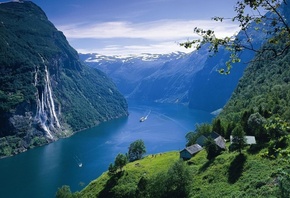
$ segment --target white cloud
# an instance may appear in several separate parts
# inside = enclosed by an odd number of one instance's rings
[[[139,54],[145,53],[158,54],[165,54],[178,51],[188,53],[192,51],[192,49],[184,49],[186,48],[180,46],[176,43],[172,42],[162,42],[157,44],[142,45],[142,44],[136,45],[109,45],[104,47],[96,48],[76,48],[77,51],[81,53],[98,53],[106,55],[120,55]]]
[[[208,20],[191,20],[187,21],[169,20],[160,20],[158,21],[149,22],[143,23],[132,23],[124,21],[115,22],[111,22],[88,24],[76,24],[60,26],[58,28],[69,38],[93,38],[97,39],[106,38],[140,38],[148,40],[173,40],[191,37],[193,37],[193,31],[194,27],[198,27],[206,29],[212,29],[216,31],[219,36],[229,36],[238,30],[238,25],[228,22],[219,23],[214,21]]]
[[[108,55],[118,54],[129,54],[152,53],[169,53],[175,51],[181,51],[188,52],[192,51],[179,46],[177,42],[184,42],[198,37],[193,32],[194,27],[199,27],[205,29],[213,29],[218,37],[231,36],[239,31],[239,27],[235,24],[229,21],[225,21],[221,23],[209,20],[190,20],[186,21],[176,20],[158,20],[160,21],[155,21],[143,23],[134,23],[123,21],[101,23],[83,24],[77,24],[58,26],[59,30],[63,31],[67,38],[72,41],[73,45],[79,52],[86,53],[90,53],[95,52]],[[105,40],[106,46],[97,45],[93,47],[90,46],[78,45],[84,39],[94,39],[100,41]],[[118,42],[123,39],[130,42],[125,44]]]

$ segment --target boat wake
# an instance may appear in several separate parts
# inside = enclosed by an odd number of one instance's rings
[[[147,121],[147,119],[151,112],[151,109],[147,115],[140,118],[140,122],[144,122],[146,119]]]
[[[79,168],[80,167],[81,168],[83,164],[82,163],[80,159],[79,160],[78,156],[75,156],[74,158]]]

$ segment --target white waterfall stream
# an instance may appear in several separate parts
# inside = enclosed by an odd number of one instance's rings
[[[46,133],[47,137],[51,139],[53,139],[54,138],[52,134],[52,133],[61,128],[59,120],[56,113],[54,100],[53,99],[53,95],[50,78],[48,70],[44,60],[43,57],[40,56],[45,67],[45,75],[44,80],[45,84],[43,88],[44,89],[38,89],[37,108],[36,117],[35,115],[35,120]],[[35,71],[36,71],[35,76],[35,83],[33,84],[37,85],[38,83],[38,74],[39,68],[37,67]]]
[[[47,70],[47,66],[45,66],[46,80],[45,92],[46,100],[46,104],[48,105],[48,109],[50,113],[50,117],[52,118],[53,123],[56,123],[57,128],[60,128],[60,126],[58,118],[56,114],[54,101],[52,95],[53,95],[52,92],[51,84],[48,71]]]
[[[38,77],[39,67],[40,66],[36,65],[35,71],[34,84],[35,88],[36,87],[38,80],[37,81]]]

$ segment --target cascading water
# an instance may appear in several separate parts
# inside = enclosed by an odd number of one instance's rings
[[[35,117],[35,122],[40,126],[42,130],[44,130],[48,138],[53,139],[54,137],[52,134],[61,128],[60,123],[55,110],[55,103],[54,103],[52,90],[50,78],[48,70],[44,60],[43,57],[40,56],[45,67],[45,74],[44,81],[45,85],[38,89],[37,105],[37,109]],[[40,68],[36,67],[35,74],[35,86],[39,85],[38,84],[38,75],[39,69]]]

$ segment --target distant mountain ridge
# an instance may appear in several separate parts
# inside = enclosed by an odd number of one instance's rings
[[[108,61],[116,61],[120,60],[124,62],[135,61],[139,60],[146,61],[157,61],[155,60],[162,61],[162,60],[165,61],[172,60],[181,58],[187,54],[183,52],[171,52],[173,53],[163,54],[153,54],[147,53],[123,55],[102,55],[97,53],[85,54],[81,53],[81,55],[85,61],[86,62],[102,62],[107,60]]]
[[[88,64],[89,66],[100,69],[113,79],[119,89],[127,98],[146,101],[165,102],[173,103],[175,102],[188,103],[188,98],[186,85],[187,87],[190,83],[190,79],[194,73],[200,70],[200,64],[204,59],[200,52],[197,52],[192,54],[188,54],[180,52],[165,54],[142,54],[138,56],[129,56],[125,57],[113,56],[104,56],[97,54],[80,54],[80,58]],[[196,61],[195,63],[191,61],[193,57]]]
[[[255,52],[250,50],[241,52],[239,55],[242,61],[234,64],[230,75],[221,75],[218,70],[225,67],[226,63],[230,58],[230,52],[221,47],[218,53],[212,56],[205,45],[200,50],[187,54],[183,53],[161,54],[144,54],[140,56],[130,56],[126,57],[110,56],[105,56],[98,54],[80,54],[80,58],[90,66],[101,70],[111,77],[121,92],[129,99],[144,101],[167,103],[179,103],[188,104],[189,108],[204,110],[210,112],[223,108],[231,96],[249,62],[253,59]],[[272,27],[267,22],[259,24],[252,23],[247,30],[247,35],[241,31],[236,37],[246,45],[248,44],[247,40],[251,38],[253,47],[259,49],[265,41],[268,35],[265,31],[256,31],[257,27],[265,29]]]
[[[227,76],[219,74],[217,70],[224,66],[230,55],[229,53],[223,50],[212,58],[205,45],[201,50],[193,52],[189,54],[179,53],[153,55],[147,54],[142,56],[127,57],[105,56],[98,54],[80,54],[80,58],[87,64],[93,68],[97,68],[104,72],[113,79],[120,91],[129,99],[133,99],[143,101],[166,103],[179,103],[188,104],[191,108],[209,111],[213,111],[223,107],[231,95],[241,76],[246,65],[245,63],[236,63],[233,74]],[[248,62],[255,54],[251,52],[245,55]]]
[[[79,59],[77,52],[69,45],[63,33],[57,30],[54,26],[47,18],[44,12],[40,8],[30,1],[12,2],[0,4],[0,81],[0,157],[15,154],[37,146],[45,144],[56,140],[61,137],[69,136],[74,132],[93,126],[108,120],[128,115],[127,108],[127,102],[117,89],[112,81],[102,72],[84,65]]]

